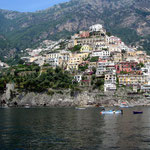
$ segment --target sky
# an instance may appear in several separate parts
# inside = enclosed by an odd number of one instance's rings
[[[69,1],[70,0],[0,0],[0,9],[12,10],[16,11],[25,12],[33,12],[38,10],[42,10],[50,7],[56,4]]]

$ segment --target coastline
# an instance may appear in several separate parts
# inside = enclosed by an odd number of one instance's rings
[[[90,92],[88,91],[78,92],[71,96],[70,92],[66,91],[63,91],[63,94],[57,93],[56,93],[52,95],[48,95],[45,93],[36,93],[32,92],[28,93],[18,93],[17,96],[14,97],[9,100],[6,101],[6,103],[13,107],[15,106],[19,107],[23,107],[27,105],[31,106],[32,107],[78,107],[76,106],[83,107],[102,107],[100,106],[109,107],[115,107],[120,106],[122,102],[126,102],[129,106],[150,106],[150,100],[149,100],[141,94],[130,94],[130,95],[125,91],[120,92],[119,90],[117,93],[106,93],[98,91],[94,91]],[[0,97],[4,99],[5,96]]]

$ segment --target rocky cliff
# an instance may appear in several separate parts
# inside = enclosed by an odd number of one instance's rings
[[[118,92],[113,93],[109,92],[110,93],[105,93],[98,91],[86,91],[78,92],[75,94],[71,96],[70,92],[68,91],[63,91],[63,93],[55,93],[54,95],[50,95],[52,96],[42,93],[21,93],[17,94],[17,96],[8,101],[7,102],[14,105],[14,104],[16,101],[19,106],[23,106],[27,104],[28,104],[32,106],[74,106],[93,106],[97,105],[108,106],[120,105],[122,101],[123,102],[126,102],[130,104],[131,105],[149,105],[150,103],[150,101],[147,99],[141,94],[132,94],[130,89],[120,88],[116,91]]]

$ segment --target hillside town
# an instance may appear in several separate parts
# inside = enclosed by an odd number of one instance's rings
[[[78,82],[82,86],[91,86],[92,82],[92,78],[100,78],[104,80],[104,86],[103,88],[104,92],[115,91],[117,88],[117,86],[127,86],[132,87],[134,92],[140,91],[145,92],[150,92],[150,56],[144,51],[137,50],[137,47],[130,47],[125,44],[121,39],[112,35],[104,29],[102,25],[97,24],[90,27],[88,31],[81,31],[73,35],[70,40],[61,40],[57,42],[49,41],[48,40],[44,41],[42,46],[38,49],[33,50],[27,49],[28,56],[21,58],[29,63],[35,63],[42,67],[45,64],[47,64],[53,68],[55,68],[58,66],[70,72],[74,77],[74,81]]]

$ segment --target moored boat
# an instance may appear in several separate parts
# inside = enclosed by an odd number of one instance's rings
[[[130,104],[126,102],[122,102],[119,107],[122,108],[128,108],[133,106],[129,105]]]
[[[24,108],[30,108],[31,106],[29,104],[25,104]]]
[[[143,114],[143,111],[133,111],[133,114]]]
[[[83,107],[75,107],[75,109],[80,110],[85,110],[87,108]]]
[[[129,108],[129,106],[125,105],[120,105],[120,108]]]
[[[8,108],[10,107],[6,104],[5,104],[0,107],[2,108]]]
[[[130,108],[135,106],[131,105],[130,105],[126,103],[122,103],[122,104],[118,106],[121,108]]]
[[[100,114],[123,114],[123,111],[122,110],[112,111],[114,110],[111,110],[107,111],[101,111]]]

